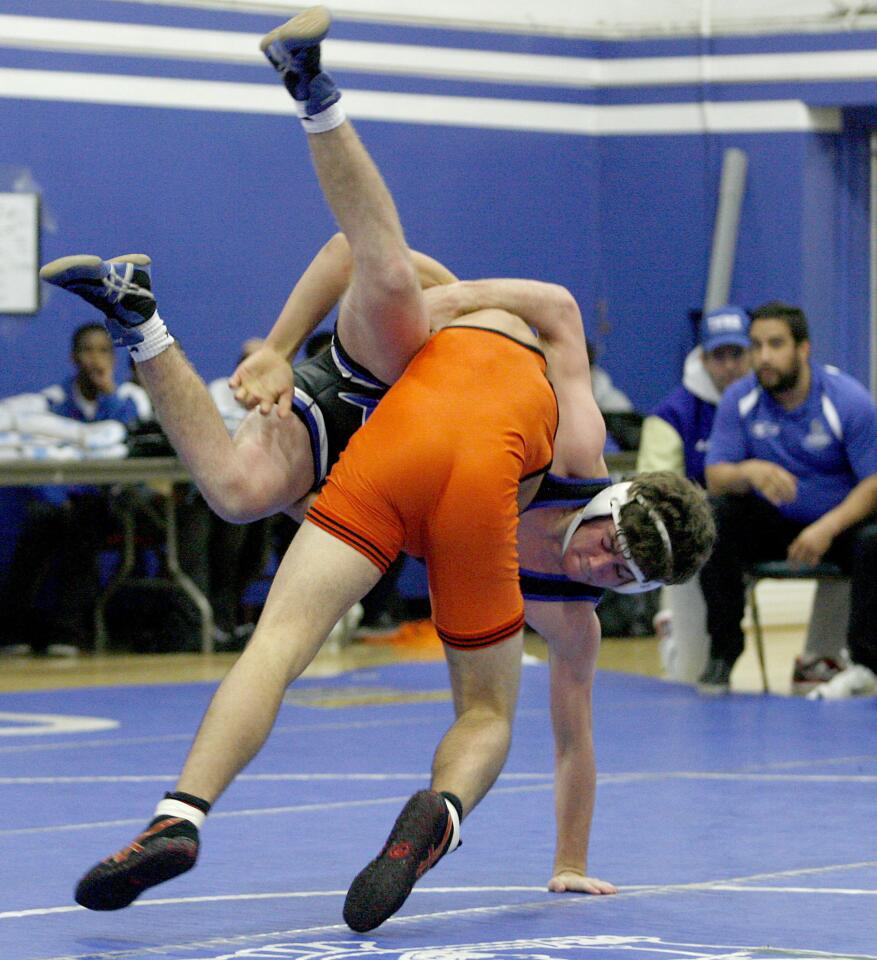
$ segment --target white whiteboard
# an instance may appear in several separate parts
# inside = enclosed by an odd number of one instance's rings
[[[39,195],[34,193],[0,193],[0,314],[23,314],[36,313],[39,308]]]

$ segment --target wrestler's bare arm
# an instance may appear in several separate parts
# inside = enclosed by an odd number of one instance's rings
[[[290,361],[307,338],[335,306],[346,288],[351,275],[352,261],[349,244],[343,234],[337,233],[320,249],[292,290],[262,346],[239,364],[229,381],[237,400],[248,409],[258,408],[263,415],[271,414],[274,404],[281,419],[289,416],[293,397],[293,376]]]
[[[547,372],[558,399],[559,425],[555,443],[555,471],[574,476],[600,476],[602,450],[605,444],[605,423],[593,397],[584,328],[578,305],[569,291],[560,285],[531,280],[509,279],[492,279],[463,282],[426,292],[425,300],[431,324],[435,330],[466,315],[487,309],[499,309],[517,316],[536,331],[548,363]]]
[[[581,315],[577,303],[568,290],[560,285],[532,280],[502,278],[460,282],[428,293],[426,300],[432,327],[437,330],[464,315],[487,309],[500,309],[518,316],[539,334],[550,363],[561,367],[568,376],[575,375],[590,380],[587,352]]]
[[[551,714],[555,745],[555,781],[556,845],[554,865],[548,888],[553,892],[577,892],[604,894],[618,892],[612,884],[588,875],[588,847],[596,790],[596,771],[592,733],[592,690],[600,639],[600,625],[591,603],[542,603],[530,601],[526,605],[526,621],[547,641],[549,651]]]
[[[337,304],[348,285],[352,270],[352,257],[348,241],[342,233],[336,233],[319,251],[295,285],[266,339],[266,343],[290,360],[315,328]]]

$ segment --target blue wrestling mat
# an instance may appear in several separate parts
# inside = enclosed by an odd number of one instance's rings
[[[149,891],[129,909],[100,915],[75,906],[71,894],[78,875],[139,833],[164,791],[170,789],[215,685],[196,684],[11,694],[0,697],[0,959],[5,960],[226,960],[252,958],[316,960],[649,960],[877,958],[876,700],[834,703],[745,695],[706,700],[688,688],[628,675],[600,673],[594,694],[599,783],[589,871],[621,887],[616,897],[547,894],[553,851],[552,749],[545,666],[526,667],[513,749],[502,779],[464,824],[463,846],[423,879],[398,915],[366,937],[353,934],[341,921],[342,900],[352,876],[378,851],[403,802],[427,782],[432,750],[452,718],[442,663],[410,663],[299,683],[292,687],[267,747],[215,807],[202,833],[202,856],[193,872]]]

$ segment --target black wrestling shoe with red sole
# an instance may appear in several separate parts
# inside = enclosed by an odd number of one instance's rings
[[[187,820],[165,816],[154,820],[131,844],[97,864],[79,881],[75,893],[76,902],[90,910],[103,911],[116,910],[126,907],[146,889],[186,872],[195,865],[199,847],[197,828]]]
[[[454,839],[454,825],[444,798],[436,791],[424,790],[414,794],[400,813],[382,850],[353,880],[346,897],[343,912],[344,921],[356,932],[366,932],[377,927],[401,908],[416,883],[446,852]]]

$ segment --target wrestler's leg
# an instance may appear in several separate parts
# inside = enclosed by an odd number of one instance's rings
[[[144,254],[129,254],[106,261],[94,255],[78,255],[61,258],[41,267],[41,278],[76,295],[101,311],[114,344],[127,347],[150,397],[161,424],[181,458],[186,462],[198,487],[215,511],[226,519],[240,521],[255,519],[285,508],[306,493],[314,480],[307,432],[290,421],[284,432],[268,426],[263,437],[248,429],[239,444],[233,444],[209,391],[187,360],[160,317],[152,287],[150,258]]]
[[[340,616],[377,582],[381,571],[361,554],[306,521],[294,539],[276,575],[262,617],[247,648],[221,684],[204,717],[174,793],[159,803],[152,823],[128,848],[96,865],[80,880],[75,899],[89,909],[112,910],[128,905],[145,889],[192,868],[198,852],[198,829],[213,802],[262,747],[273,725],[287,686],[305,669]]]
[[[257,627],[247,647],[221,685],[209,707],[176,788],[213,802],[261,747],[269,733],[287,686],[303,672],[341,615],[379,580],[380,570],[356,550],[306,521],[292,542],[278,570]]]
[[[459,844],[459,820],[477,804],[500,774],[508,752],[519,685],[523,630],[494,646],[474,652],[446,649],[457,717],[437,749],[433,763],[432,789],[415,792],[401,811],[380,853],[354,878],[346,897],[343,911],[344,919],[353,930],[365,932],[376,928],[401,908],[419,878]]]
[[[485,649],[468,651],[446,648],[456,716],[455,722],[443,737],[435,753],[432,768],[432,786],[434,790],[451,792],[461,799],[464,814],[468,814],[484,796],[496,780],[505,762],[511,742],[511,734],[520,681],[523,635],[523,629],[506,640]]]
[[[346,122],[333,130],[308,136],[312,159],[324,194],[350,244],[353,258],[353,271],[350,286],[341,304],[338,323],[339,338],[352,357],[385,382],[393,382],[428,337],[429,331],[418,279],[393,200],[380,174],[350,123]]]
[[[339,338],[350,355],[386,383],[394,382],[429,334],[417,273],[407,246],[395,204],[379,172],[349,121],[345,120],[334,81],[320,69],[320,43],[331,23],[327,10],[313,7],[267,35],[261,46],[296,101],[305,126],[313,164],[327,202],[352,248],[353,276],[339,314]]]
[[[445,482],[437,503],[430,504],[429,535],[425,551],[435,623],[440,635],[470,649],[455,649],[446,644],[456,717],[434,755],[431,789],[415,792],[399,814],[380,853],[354,878],[346,897],[343,914],[348,926],[361,933],[375,928],[401,908],[419,878],[459,843],[459,820],[477,804],[499,775],[507,756],[519,686],[523,639],[522,619],[523,607],[518,580],[515,545],[517,476],[521,466],[514,456],[506,455],[457,459],[451,482]],[[506,638],[489,644],[488,636]]]
[[[157,417],[174,448],[191,472],[197,486],[213,510],[220,516],[233,522],[246,522],[279,512],[306,495],[313,483],[313,462],[307,430],[296,417],[279,418],[274,412],[268,417],[252,414],[246,418],[232,439],[205,384],[178,347],[173,345],[156,356],[138,364],[139,376],[152,401]]]

